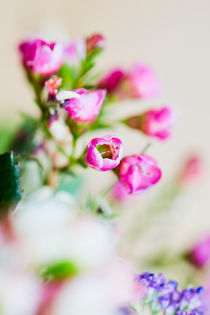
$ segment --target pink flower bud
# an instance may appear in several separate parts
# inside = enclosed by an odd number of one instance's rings
[[[119,178],[122,184],[126,187],[129,194],[138,193],[146,189],[155,184],[160,180],[161,176],[161,171],[157,164],[156,160],[149,156],[145,154],[138,155],[132,155],[124,158],[121,162],[119,166],[118,172]]]
[[[105,47],[106,43],[106,41],[103,35],[99,34],[94,34],[89,37],[88,37],[86,41],[87,45],[87,50],[90,51],[94,50],[95,48],[102,49]]]
[[[126,82],[128,93],[131,97],[136,98],[145,99],[154,97],[158,96],[161,92],[162,88],[160,83],[153,69],[146,65],[142,64],[135,64],[131,70],[128,73],[127,77]]]
[[[124,78],[125,74],[123,70],[119,68],[115,68],[117,69],[113,69],[109,72],[102,78],[100,80],[98,84],[99,87],[102,88],[106,89],[108,93],[112,93],[116,91],[119,87],[122,82],[123,78]]]
[[[203,267],[210,263],[210,236],[207,236],[195,245],[195,246],[192,250],[189,255],[190,260],[198,267]]]
[[[168,107],[163,107],[163,108],[156,110],[150,110],[146,112],[141,115],[132,117],[127,120],[127,124],[132,128],[137,129],[139,129],[147,135],[150,136],[158,138],[162,140],[164,140],[168,138],[171,134],[171,130],[172,126],[176,120],[176,116],[175,111]]]
[[[118,166],[122,157],[123,151],[123,145],[120,139],[115,137],[111,135],[106,135],[106,136],[99,138],[95,138],[90,141],[87,147],[87,149],[85,157],[86,163],[91,167],[97,169],[95,170],[106,171],[112,169]]]
[[[56,95],[58,91],[57,89],[61,86],[62,82],[62,78],[56,77],[56,76],[49,79],[50,80],[45,81],[45,86],[47,90],[49,95],[51,96],[55,96]]]
[[[93,122],[97,117],[98,116],[105,98],[106,92],[105,90],[99,90],[89,91],[83,88],[75,90],[72,94],[72,97],[64,100],[63,107],[68,113],[69,117],[77,123],[84,124]]]
[[[62,48],[60,44],[54,42],[48,43],[41,39],[33,39],[28,41],[23,42],[19,45],[19,49],[22,55],[22,59],[24,66],[34,73],[42,75],[47,75],[54,74],[58,71],[62,64],[63,52]]]
[[[202,163],[201,159],[197,156],[192,156],[188,158],[179,177],[181,182],[184,183],[190,182],[199,177],[199,176],[202,172]]]
[[[86,58],[86,44],[84,40],[82,39],[76,39],[72,41],[65,47],[64,52],[64,60],[71,65],[76,66],[82,61]]]

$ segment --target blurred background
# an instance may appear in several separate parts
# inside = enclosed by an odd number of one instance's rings
[[[26,83],[20,64],[16,48],[19,41],[24,38],[35,34],[44,35],[52,39],[75,38],[88,35],[94,32],[102,32],[107,39],[107,48],[101,59],[101,69],[107,69],[115,65],[122,65],[126,66],[136,61],[141,61],[153,66],[162,81],[164,88],[164,92],[161,98],[153,101],[137,102],[137,106],[141,109],[167,104],[177,106],[179,113],[179,120],[174,130],[172,138],[164,143],[154,142],[149,152],[159,161],[164,174],[162,185],[181,167],[184,157],[192,153],[197,153],[203,159],[204,171],[202,180],[187,191],[187,205],[184,203],[178,212],[179,220],[174,220],[170,228],[173,246],[182,243],[183,239],[188,242],[210,229],[210,213],[209,202],[210,180],[210,147],[208,138],[210,133],[210,95],[209,91],[210,81],[210,42],[209,38],[210,24],[210,0],[188,0],[177,1],[163,0],[88,0],[82,1],[62,0],[58,1],[50,0],[8,0],[1,3],[0,17],[1,23],[0,34],[1,38],[0,79],[1,88],[0,101],[0,124],[12,128],[19,122],[21,110],[31,114],[37,114],[30,88]],[[146,140],[137,133],[120,130],[127,152],[132,153],[144,146]],[[150,198],[151,193],[129,206],[129,216],[136,216],[145,198]],[[92,187],[97,179],[94,171],[92,171]],[[127,102],[124,106],[128,112],[132,105]],[[124,222],[129,218],[127,212]]]

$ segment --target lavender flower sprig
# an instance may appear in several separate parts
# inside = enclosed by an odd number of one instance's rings
[[[174,281],[170,280],[166,280],[163,274],[156,276],[152,273],[146,273],[141,274],[137,277],[137,281],[145,287],[146,287],[146,294],[143,300],[143,305],[148,307],[153,314],[175,315],[200,315],[204,314],[203,309],[201,294],[203,291],[203,287],[194,288],[193,286],[189,286],[188,288],[181,290],[178,289],[178,283]]]

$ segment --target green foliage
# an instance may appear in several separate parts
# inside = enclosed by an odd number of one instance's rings
[[[33,141],[36,129],[37,129],[38,124],[37,120],[25,115],[24,117],[24,121],[22,125],[19,129],[16,136],[13,140],[11,144],[11,149],[17,154],[24,154],[28,155],[29,154],[33,151],[34,147],[34,143]]]
[[[70,172],[66,172],[61,175],[61,176],[58,188],[58,191],[63,191],[67,192],[72,195],[74,196],[78,195],[81,190],[84,180],[82,176],[76,176],[78,177],[73,176]]]
[[[12,152],[8,152],[0,155],[0,176],[1,180],[0,181],[0,210],[2,211],[6,211],[15,207],[21,197],[20,187],[19,176],[19,165],[14,163],[13,154]]]
[[[71,67],[66,63],[64,64],[63,64],[58,73],[58,77],[61,77],[62,79],[62,88],[65,90],[71,90],[74,86],[78,76],[77,69],[73,67]]]
[[[56,264],[52,264],[52,265],[47,267],[41,274],[43,278],[49,281],[56,280],[61,280],[66,278],[71,277],[77,274],[78,273],[78,269],[73,262],[65,261],[64,262],[60,262]]]

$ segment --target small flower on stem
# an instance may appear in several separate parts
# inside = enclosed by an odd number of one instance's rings
[[[64,61],[68,63],[69,65],[74,66],[78,66],[81,61],[85,60],[86,56],[86,44],[84,40],[82,39],[75,39],[66,45],[64,49]]]
[[[179,180],[183,183],[187,183],[192,181],[199,177],[201,175],[203,166],[202,163],[201,159],[198,157],[200,156],[192,155],[186,161],[179,177]]]
[[[97,48],[98,49],[103,49],[105,47],[106,43],[106,41],[103,35],[98,33],[97,33],[95,34],[94,34],[87,38],[86,42],[87,46],[88,53],[89,52],[93,52],[92,51]]]
[[[112,93],[116,92],[119,88],[121,83],[122,83],[123,79],[125,76],[125,72],[120,68],[115,68],[108,72],[105,76],[101,78],[98,84],[99,87],[107,90],[108,93]]]
[[[104,171],[110,170],[118,166],[122,157],[123,151],[123,145],[120,139],[114,136],[110,135],[106,135],[106,136],[99,138],[95,138],[90,141],[87,147],[85,158],[86,163],[91,167],[97,170]]]
[[[99,90],[89,91],[83,88],[75,90],[67,92],[63,91],[56,97],[62,103],[62,107],[67,111],[70,119],[79,124],[92,123],[98,116],[105,98],[106,93],[105,90]],[[62,95],[65,97],[62,99]]]
[[[29,70],[36,74],[44,75],[48,75],[55,74],[60,69],[63,59],[63,50],[60,44],[54,42],[48,43],[41,39],[33,39],[21,43],[19,46],[19,49],[22,55],[22,60],[25,67]]]
[[[58,88],[61,86],[62,82],[62,78],[61,78],[54,76],[55,77],[51,77],[49,80],[45,81],[45,86],[48,92],[48,95],[51,96],[55,96],[58,92]]]
[[[126,123],[129,127],[140,130],[147,135],[153,137],[155,137],[161,140],[165,140],[170,137],[171,133],[171,129],[176,120],[176,115],[175,111],[171,108],[166,106],[159,109],[150,110],[138,116],[134,116],[127,119]]]
[[[125,157],[121,162],[117,171],[119,178],[120,182],[125,186],[129,194],[138,193],[146,189],[155,184],[160,180],[161,176],[161,171],[157,164],[156,160],[149,156],[145,154],[141,154],[139,155],[133,155]]]

